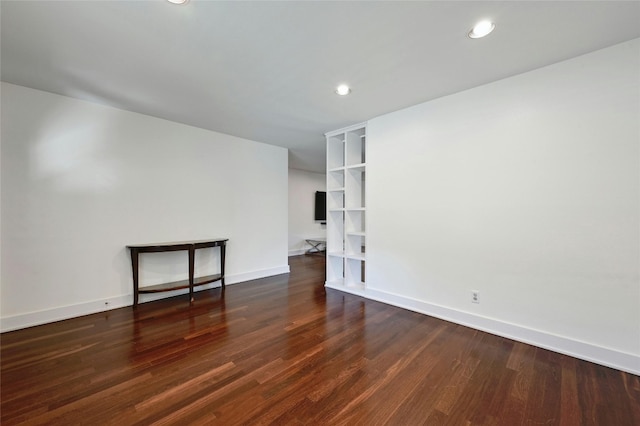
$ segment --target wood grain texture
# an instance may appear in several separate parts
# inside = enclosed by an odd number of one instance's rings
[[[182,425],[186,424],[257,425],[594,425],[640,425],[640,377],[383,304],[324,288],[324,257],[299,256],[290,258],[291,273],[199,293],[191,306],[184,296],[139,305],[137,309],[124,308],[3,334],[1,338],[1,424],[94,425]]]

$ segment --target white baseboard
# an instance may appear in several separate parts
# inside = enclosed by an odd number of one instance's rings
[[[290,269],[289,265],[283,265],[283,266],[266,269],[262,270],[254,271],[239,274],[227,275],[226,274],[225,281],[226,284],[233,284],[271,276],[290,273]]]
[[[95,313],[101,312],[132,305],[133,295],[127,295],[114,297],[55,308],[46,310],[27,313],[8,317],[4,317],[0,319],[0,332],[5,332],[44,324]]]
[[[306,250],[304,249],[297,249],[295,250],[289,250],[288,255],[289,257],[294,256],[301,255],[306,253]]]
[[[53,322],[128,306],[133,305],[133,294],[119,296],[50,309],[41,311],[33,312],[0,318],[0,332],[6,332]],[[238,274],[229,275],[225,276],[225,283],[230,285],[260,278],[289,273],[289,265]],[[141,294],[139,302],[144,303],[160,299],[188,293],[188,288],[174,291],[152,294]],[[203,291],[220,286],[220,281],[198,287],[196,291]]]
[[[336,281],[332,282],[326,281],[325,283],[325,287],[334,289],[356,295],[369,298],[367,291],[364,287],[360,286],[346,286],[340,281]],[[387,303],[390,304],[392,303]]]
[[[560,353],[591,362],[631,373],[640,376],[640,356],[615,350],[525,327],[437,305],[411,298],[370,288],[362,289],[353,289],[343,286],[334,286],[327,283],[328,287],[427,315],[431,316],[503,337]]]

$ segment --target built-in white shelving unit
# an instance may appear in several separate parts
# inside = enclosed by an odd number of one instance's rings
[[[327,260],[326,285],[334,288],[365,289],[365,257],[366,235],[365,225],[366,205],[365,201],[366,143],[366,122],[331,132],[326,134],[327,144]]]

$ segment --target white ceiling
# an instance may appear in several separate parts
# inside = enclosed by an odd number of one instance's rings
[[[379,115],[567,59],[640,36],[640,1],[540,1],[358,2],[300,1],[296,2],[192,1],[179,7],[164,0],[142,1],[4,1],[0,3],[1,27],[1,77],[3,81],[96,102],[228,134],[289,148],[290,167],[314,171],[324,171],[324,132],[366,120]],[[496,31],[485,39],[473,40],[465,36],[472,25],[483,17],[496,21]],[[346,97],[338,97],[332,90],[340,82],[350,83],[354,92]]]

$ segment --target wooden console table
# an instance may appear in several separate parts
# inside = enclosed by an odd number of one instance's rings
[[[222,238],[215,239],[197,240],[161,243],[127,245],[131,253],[134,297],[133,304],[134,308],[138,305],[139,293],[154,293],[189,288],[189,300],[193,303],[193,297],[194,287],[220,280],[223,290],[225,286],[225,250],[228,239]],[[146,253],[176,251],[184,251],[188,251],[189,267],[189,279],[139,288],[139,264],[138,259],[140,253]],[[217,274],[194,278],[195,262],[195,250],[209,247],[220,247],[220,273]]]

